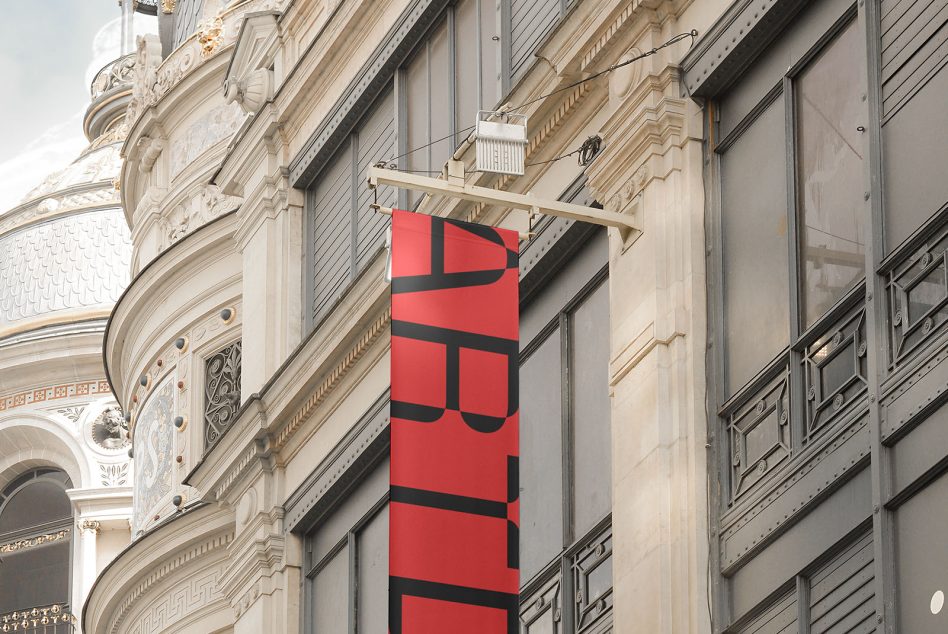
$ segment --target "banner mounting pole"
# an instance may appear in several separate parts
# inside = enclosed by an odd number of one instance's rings
[[[566,218],[618,229],[623,241],[639,234],[642,229],[635,224],[633,217],[601,209],[554,200],[543,199],[532,195],[505,191],[459,182],[455,175],[461,162],[452,160],[448,164],[449,179],[445,180],[371,165],[368,170],[368,186],[373,189],[380,185],[386,185],[459,199]]]

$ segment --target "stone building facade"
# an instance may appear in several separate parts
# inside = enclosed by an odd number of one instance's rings
[[[102,339],[108,315],[128,282],[132,245],[115,184],[121,162],[119,144],[124,137],[124,111],[131,94],[131,57],[121,57],[96,73],[91,89],[92,100],[83,121],[90,144],[76,160],[29,192],[21,204],[0,214],[0,631],[45,632],[73,632],[82,606],[98,573],[129,543],[133,479],[129,457],[130,440],[123,408],[114,400],[102,365]]]
[[[948,454],[937,415],[943,391],[941,311],[945,311],[942,187],[936,173],[941,117],[944,3],[815,1],[421,0],[163,0],[155,5],[160,34],[138,40],[119,184],[132,242],[131,279],[103,335],[107,379],[130,419],[135,483],[132,544],[99,575],[82,615],[89,632],[382,632],[387,625],[387,479],[390,304],[385,274],[387,217],[373,212],[370,202],[511,228],[533,235],[521,243],[521,631],[526,632],[936,632],[941,561],[930,529],[943,515],[939,474]],[[467,183],[602,207],[633,219],[631,232],[366,184],[367,167],[378,163],[436,176],[451,158],[464,162]],[[477,172],[469,134],[478,110],[508,109],[528,115],[527,173],[518,177]],[[580,165],[571,153],[595,135],[599,148]],[[671,37],[694,30],[699,34],[662,48]]]

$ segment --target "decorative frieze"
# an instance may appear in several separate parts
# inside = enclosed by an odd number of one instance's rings
[[[69,535],[70,531],[66,529],[55,532],[18,540],[2,544],[0,544],[0,554],[8,554],[30,549],[66,539]]]
[[[241,341],[239,340],[216,352],[205,361],[205,402],[204,407],[205,447],[209,448],[223,435],[233,422],[240,405]]]
[[[78,396],[86,396],[99,394],[106,395],[110,394],[108,382],[104,380],[95,380],[55,385],[38,388],[16,393],[5,397],[0,397],[0,411],[8,410],[41,402]]]

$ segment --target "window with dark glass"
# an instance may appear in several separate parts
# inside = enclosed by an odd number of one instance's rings
[[[387,459],[360,477],[359,482],[346,492],[341,502],[316,523],[316,527],[306,540],[306,579],[304,585],[304,597],[307,626],[304,631],[308,634],[372,634],[388,631],[388,510],[389,464]]]
[[[72,504],[64,491],[72,486],[68,476],[61,471],[53,469],[34,469],[14,478],[0,494],[0,614],[8,614],[13,611],[57,605],[64,606],[69,602],[70,560],[72,532]]]
[[[521,456],[520,460],[522,621],[528,631],[583,632],[608,620],[611,606],[611,439],[608,365],[609,355],[609,295],[606,267],[608,248],[604,231],[599,231],[521,312]]]
[[[770,48],[718,104],[720,141],[715,144],[720,176],[721,295],[724,350],[719,396],[728,434],[731,500],[743,495],[801,445],[823,430],[866,390],[864,311],[855,290],[865,278],[865,239],[868,209],[865,203],[864,126],[867,116],[864,62],[865,44],[854,18],[820,38],[812,22],[801,20]],[[814,43],[809,51],[797,45],[808,39]]]

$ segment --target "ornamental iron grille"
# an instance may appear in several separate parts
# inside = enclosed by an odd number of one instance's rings
[[[764,389],[758,398],[745,404],[730,417],[729,429],[730,433],[732,502],[744,494],[791,454],[791,446],[788,377],[786,370]]]
[[[213,446],[232,424],[240,404],[241,348],[241,340],[237,340],[209,357],[205,363],[205,390],[204,423],[205,451]]]
[[[948,228],[944,228],[892,270],[889,275],[889,299],[892,349],[890,361],[893,367],[899,367],[924,343],[943,331],[942,327],[948,320],[948,275],[946,271],[946,255],[948,251]]]

